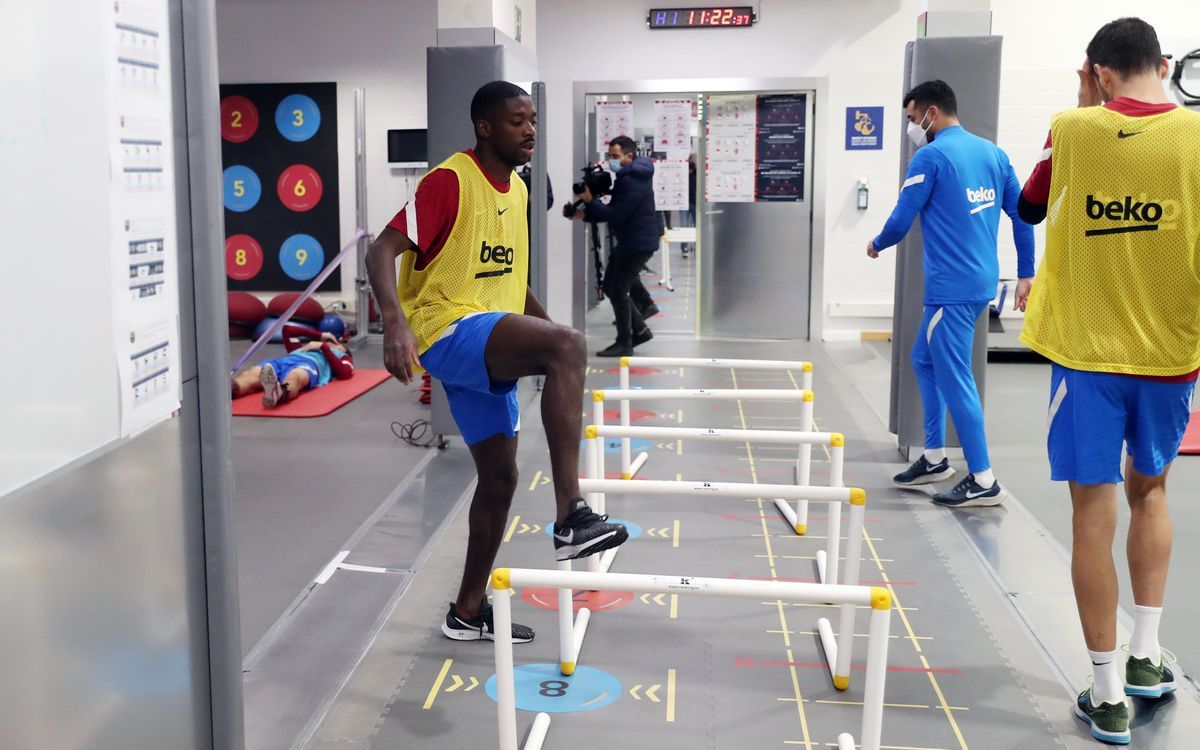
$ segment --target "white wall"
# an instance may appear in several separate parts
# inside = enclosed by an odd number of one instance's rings
[[[865,244],[881,227],[897,197],[903,51],[928,0],[864,0],[836,4],[821,0],[770,0],[760,5],[760,22],[750,29],[649,31],[644,22],[648,0],[518,0],[524,9],[525,37],[536,37],[539,65],[549,93],[540,145],[548,150],[550,174],[562,203],[579,166],[573,163],[572,97],[574,81],[653,78],[826,77],[829,96],[819,104],[814,126],[827,132],[828,153],[813,155],[823,161],[826,219],[815,231],[825,233],[825,273],[817,280],[825,289],[824,323],[827,337],[856,337],[858,330],[889,330],[895,258],[866,259]],[[370,230],[377,233],[406,199],[409,177],[386,168],[386,129],[425,126],[425,48],[436,42],[438,0],[287,0],[218,0],[220,68],[223,82],[338,81],[342,233],[348,237],[354,228],[352,86],[367,87],[370,160],[369,196]],[[1074,105],[1075,69],[1092,34],[1104,21],[1136,11],[1158,28],[1166,49],[1178,54],[1200,46],[1195,4],[1176,0],[1152,0],[1133,9],[1126,0],[1051,3],[1044,0],[993,1],[994,33],[1005,36],[999,139],[1023,181],[1040,152],[1051,113]],[[570,226],[554,212],[550,215],[550,286],[547,307],[558,320],[570,320],[572,256]],[[884,150],[874,152],[845,152],[842,147],[846,106],[885,106]],[[1001,226],[1001,269],[1007,275],[1015,275],[1015,255],[1006,221]],[[870,210],[856,210],[855,192],[860,176],[870,179]],[[343,271],[344,296],[351,295],[352,264]]]
[[[369,232],[377,235],[406,201],[419,174],[387,167],[386,130],[426,127],[426,48],[436,43],[437,4],[435,0],[392,2],[385,0],[289,0],[285,2],[261,2],[257,0],[219,0],[217,7],[219,65],[221,83],[316,82],[332,81],[338,83],[339,207],[342,242],[350,240],[356,227],[355,192],[353,89],[360,86],[366,88]],[[352,256],[342,265],[342,291],[318,296],[323,305],[339,298],[353,304],[353,280],[358,269]]]
[[[539,5],[539,64],[547,83],[550,111],[546,137],[553,183],[566,187],[574,177],[570,118],[573,81],[647,78],[828,77],[828,100],[818,103],[815,127],[828,129],[830,152],[813,156],[824,161],[825,184],[813,187],[827,193],[826,223],[814,229],[826,234],[825,276],[813,282],[825,285],[826,302],[840,307],[891,300],[895,260],[886,256],[872,263],[865,255],[865,243],[878,231],[896,197],[898,178],[898,123],[904,45],[913,35],[923,0],[872,0],[835,4],[817,0],[763,3],[759,24],[749,29],[649,31],[644,22],[647,3],[640,0],[610,0],[604,3],[544,2]],[[842,147],[846,106],[886,106],[883,151],[846,153]],[[551,221],[551,257],[564,266],[553,270],[552,306],[570,289],[570,231],[565,220]],[[865,212],[855,209],[856,182],[864,175],[871,181],[871,208]],[[826,328],[849,328],[860,322],[835,317],[826,321]],[[551,312],[562,317],[565,313],[555,306]]]

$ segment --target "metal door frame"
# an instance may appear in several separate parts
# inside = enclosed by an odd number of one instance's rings
[[[828,77],[801,77],[796,78],[694,78],[578,81],[574,82],[572,100],[572,173],[588,159],[586,98],[591,95],[694,92],[709,94],[723,94],[743,92],[813,91],[812,155],[824,154],[829,144],[827,129],[818,124],[828,97]],[[811,164],[812,194],[812,219],[810,234],[809,340],[821,340],[823,333],[824,288],[823,279],[825,260],[825,240],[826,192],[823,185],[825,174],[825,158],[813,158]],[[586,330],[587,296],[585,235],[581,224],[572,227],[572,325],[582,332]],[[697,192],[703,189],[698,175]]]

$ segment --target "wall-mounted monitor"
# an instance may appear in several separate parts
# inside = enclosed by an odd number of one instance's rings
[[[427,131],[423,129],[395,129],[387,131],[388,141],[388,162],[390,167],[397,168],[424,169],[428,167],[427,146]]]

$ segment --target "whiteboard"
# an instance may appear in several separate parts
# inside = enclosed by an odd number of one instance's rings
[[[116,65],[115,13],[140,12],[147,20],[166,10],[164,0],[121,0],[120,4],[78,0],[49,3],[0,3],[6,22],[0,25],[0,99],[13,105],[0,107],[0,300],[4,310],[0,350],[0,497],[134,432],[128,408],[123,419],[121,361],[130,359],[118,339],[129,336],[129,270],[114,253],[114,213],[123,199],[116,189],[121,164],[114,153],[112,76]],[[172,341],[178,342],[177,303],[174,290],[178,272],[171,263],[167,270]],[[173,204],[173,175],[159,175],[166,200]],[[170,215],[161,228],[174,246],[175,222]],[[159,70],[169,103],[169,70]],[[167,35],[162,33],[163,57],[169,57]],[[178,394],[178,363],[170,387]],[[169,107],[162,116],[169,126]],[[153,419],[135,427],[143,430]]]

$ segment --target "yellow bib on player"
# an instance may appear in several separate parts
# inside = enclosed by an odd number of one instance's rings
[[[1153,376],[1181,375],[1200,368],[1200,115],[1180,108],[1160,114],[1135,118],[1100,106],[1071,110],[1055,116],[1051,129],[1052,173],[1047,212],[1046,249],[1034,283],[1021,338],[1026,346],[1071,369]]]
[[[470,313],[483,312],[523,313],[526,299],[528,266],[527,188],[514,171],[507,194],[500,192],[492,185],[471,156],[461,152],[453,155],[436,168],[454,171],[459,185],[459,205],[455,223],[443,248],[425,268],[418,270],[416,253],[403,253],[397,291],[404,313],[416,337],[420,353],[429,348],[450,324]]]

